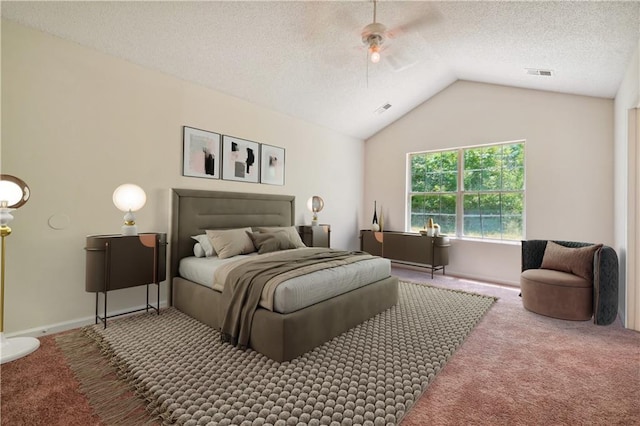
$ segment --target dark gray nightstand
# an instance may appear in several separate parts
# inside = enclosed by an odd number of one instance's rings
[[[88,236],[86,240],[86,292],[96,292],[95,322],[101,321],[106,329],[107,319],[124,314],[116,314],[109,316],[107,310],[107,295],[108,291],[138,286],[147,284],[147,298],[146,307],[131,312],[153,309],[159,314],[160,282],[166,280],[166,250],[167,242],[165,233],[142,233],[135,236],[113,235],[100,235]],[[157,284],[157,307],[149,304],[149,284]],[[103,296],[103,316],[99,315],[98,309],[99,305],[98,298],[101,292]]]
[[[323,247],[330,248],[330,225],[324,224],[315,226],[305,225],[298,226],[298,231],[304,244],[309,247]]]

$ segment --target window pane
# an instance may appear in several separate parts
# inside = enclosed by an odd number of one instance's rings
[[[502,193],[502,215],[510,215],[521,216],[524,212],[524,198],[523,193],[518,192],[516,193]]]
[[[486,169],[481,172],[482,178],[482,190],[500,190],[502,185],[501,182],[501,173],[499,169]]]
[[[441,152],[442,171],[453,171],[457,172],[458,168],[458,151],[448,151],[446,152]]]
[[[463,234],[464,236],[481,237],[482,233],[480,210],[480,199],[479,194],[465,194],[463,199],[464,199]]]
[[[430,154],[426,154],[427,172],[437,172],[441,171],[441,167],[440,154],[438,153],[428,153]]]
[[[501,219],[499,215],[482,215],[482,237],[492,239],[501,239]]]
[[[424,192],[439,192],[441,187],[441,173],[434,173],[428,172],[426,176],[425,183],[425,188]]]
[[[423,154],[416,154],[411,156],[410,160],[411,166],[411,192],[425,192],[426,165],[426,156]]]
[[[463,206],[464,206],[465,217],[468,215],[480,215],[480,207],[479,194],[464,194],[464,202]]]
[[[524,167],[524,143],[516,143],[518,144],[503,145],[503,168],[507,169],[520,168]]]
[[[523,221],[522,216],[515,216],[505,215],[503,217],[502,234],[502,238],[508,240],[521,240],[523,237],[523,227],[522,225]]]
[[[513,169],[507,169],[503,170],[503,180],[502,189],[507,190],[519,190],[524,189],[524,168],[515,168]]]
[[[503,193],[502,198],[502,239],[511,240],[519,240],[523,238],[524,193],[519,192],[515,192],[513,193]]]
[[[411,199],[412,210],[410,215],[411,219],[411,231],[416,232],[425,228],[429,218],[432,218],[434,222],[440,225],[442,233],[446,233],[454,235],[456,231],[455,227],[456,195],[414,195]]]
[[[456,192],[458,188],[457,183],[458,175],[457,170],[450,172],[443,172],[442,177],[442,191],[449,192]]]
[[[463,165],[465,170],[469,171],[474,170],[479,170],[483,168],[482,163],[481,148],[473,148],[464,150],[464,163]]]
[[[502,150],[501,146],[494,146],[492,147],[488,147],[480,148],[481,152],[482,162],[481,168],[486,169],[494,168],[495,169],[500,169],[502,162]]]
[[[494,215],[500,216],[501,211],[500,198],[500,194],[481,194],[480,197],[480,212],[483,216]]]
[[[413,195],[410,200],[411,210],[410,214],[411,230],[416,229],[421,229],[425,221],[425,203],[426,195]]]
[[[464,236],[473,237],[482,237],[482,231],[481,220],[479,215],[468,215],[464,214],[464,224],[463,222],[464,229]]]
[[[440,195],[440,213],[437,218],[436,223],[440,224],[441,233],[452,235],[456,235],[456,195]]]
[[[478,191],[483,189],[482,182],[482,170],[464,170],[464,191]]]

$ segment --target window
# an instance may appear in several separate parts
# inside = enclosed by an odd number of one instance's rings
[[[423,229],[427,220],[431,218],[440,225],[442,233],[462,237],[503,240],[521,240],[524,234],[524,142],[517,142],[464,148],[449,150],[409,154],[409,231],[416,232]]]

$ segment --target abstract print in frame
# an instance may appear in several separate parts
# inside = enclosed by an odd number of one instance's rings
[[[259,183],[259,143],[229,136],[225,135],[222,138],[223,151],[222,178],[226,180],[231,180],[255,183]]]
[[[261,183],[265,184],[280,185],[284,185],[285,161],[285,150],[284,148],[263,144],[261,144]]]
[[[220,149],[221,135],[216,133],[189,127],[183,125],[183,176],[196,177],[215,179],[220,179],[221,175]]]

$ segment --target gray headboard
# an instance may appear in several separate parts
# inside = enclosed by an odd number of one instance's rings
[[[193,247],[195,242],[190,236],[202,234],[208,229],[222,229],[263,226],[294,226],[295,214],[295,197],[287,195],[261,194],[183,189],[172,189],[172,221],[170,245],[171,249],[171,265],[170,278],[175,277],[178,273],[179,260],[184,257],[193,255]]]

